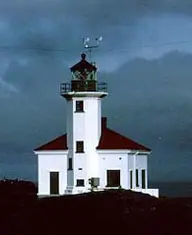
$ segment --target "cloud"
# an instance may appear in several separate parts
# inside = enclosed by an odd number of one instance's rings
[[[19,92],[18,89],[11,84],[8,83],[4,81],[2,77],[0,77],[0,87],[4,90],[10,92],[18,93]]]
[[[131,0],[129,1],[121,0],[117,3],[115,0],[97,1],[91,1],[85,0],[78,2],[69,1],[51,0],[34,0],[36,1],[22,0],[15,1],[9,0],[3,0],[0,4],[0,49],[4,50],[4,54],[11,56],[16,54],[19,56],[24,54],[29,56],[34,55],[40,56],[46,53],[47,56],[54,56],[61,57],[67,61],[73,62],[78,52],[83,52],[83,48],[82,37],[90,37],[103,36],[102,49],[95,52],[95,56],[100,55],[105,56],[105,52],[111,55],[115,52],[110,52],[110,49],[127,48],[134,48],[138,34],[138,30],[147,35],[147,31],[143,32],[140,26],[144,28],[147,26],[141,24],[142,20],[149,17],[151,22],[155,20],[153,18],[161,17],[165,14],[183,14],[188,15],[191,3],[188,1],[170,1],[166,0],[160,1],[139,1]],[[119,51],[119,61],[122,60],[126,61],[126,58],[131,52],[121,55]],[[63,52],[58,52],[52,50],[63,49]],[[111,62],[112,66],[115,63]],[[37,49],[36,51],[32,49]]]
[[[123,46],[126,42],[130,42],[134,39],[135,31],[139,22],[146,17],[157,17],[159,13],[163,14],[168,13],[175,13],[179,14],[185,12],[184,9],[186,9],[186,14],[188,13],[191,3],[188,1],[150,1],[138,1],[132,0],[128,1],[122,0],[117,3],[115,0],[97,1],[82,1],[78,2],[68,1],[61,1],[57,0],[53,1],[28,1],[16,1],[1,1],[0,6],[1,17],[0,20],[3,30],[1,34],[2,36],[0,40],[1,44],[12,45],[17,45],[25,47],[50,49],[51,48],[64,48],[71,52],[74,50],[82,50],[81,38],[85,36],[93,36],[93,37],[102,35],[107,43],[103,43],[104,47],[113,48],[117,43],[117,42]]]
[[[1,64],[0,67],[0,85],[1,97],[11,97],[9,96],[13,93],[19,93],[19,89],[18,91],[17,87],[10,83],[6,81],[4,77],[3,77],[7,70],[8,70],[9,66],[9,61],[5,59],[4,60]]]

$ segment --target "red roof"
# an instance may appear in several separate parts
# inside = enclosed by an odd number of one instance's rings
[[[65,150],[69,149],[67,147],[67,134],[60,136],[53,140],[35,149],[34,151],[42,151],[57,150]]]
[[[123,149],[134,150],[147,151],[151,151],[150,149],[124,136],[108,128],[104,128],[100,139],[99,144],[97,148],[99,150],[110,150]]]
[[[81,72],[81,73],[85,71],[85,70],[90,72],[92,71],[96,71],[97,69],[95,66],[90,63],[86,61],[86,55],[84,54],[81,55],[82,58],[80,62],[70,68],[71,71],[74,72],[72,71],[77,71]]]
[[[142,145],[141,145],[134,141],[126,137],[125,137],[118,133],[106,127],[106,118],[104,118],[102,123],[102,134],[99,143],[98,147],[95,149],[102,150],[117,150],[115,149],[121,150],[119,149],[124,150],[124,149],[129,150],[151,151],[150,149]],[[35,149],[35,151],[41,151],[46,150],[44,151],[51,150],[67,150],[67,135],[65,134]]]

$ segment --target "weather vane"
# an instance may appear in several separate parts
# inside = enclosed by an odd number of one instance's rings
[[[95,48],[99,47],[100,43],[101,42],[103,38],[101,37],[93,39],[95,40],[95,44],[91,44],[93,43],[90,44],[90,38],[88,36],[87,38],[83,38],[84,48],[88,50],[90,58],[91,61],[92,49]]]

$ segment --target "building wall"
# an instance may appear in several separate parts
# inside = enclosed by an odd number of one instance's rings
[[[88,178],[95,177],[99,176],[98,156],[95,150],[98,144],[100,138],[101,130],[101,98],[99,98],[100,94],[95,93],[95,97],[89,97],[89,95],[83,97],[79,97],[75,96],[71,98],[72,99],[67,101],[67,123],[68,143],[69,150],[68,157],[73,157],[73,171],[68,173],[68,186],[76,186],[76,180],[80,177],[84,177],[86,185],[88,182]],[[76,141],[84,141],[84,153],[76,153]],[[76,112],[76,101],[84,101],[84,112]],[[83,170],[79,170],[80,167]]]
[[[134,189],[134,191],[139,192],[146,194],[148,194],[154,197],[157,197],[158,199],[159,195],[159,189],[147,189],[149,188],[145,189],[141,189],[137,188],[139,189]]]
[[[67,156],[67,151],[62,153],[55,151],[52,154],[50,150],[48,154],[42,153],[38,153],[38,195],[50,195],[50,172],[59,172],[59,194],[61,195],[69,192],[69,184],[67,184],[67,181],[74,177],[73,172],[75,175],[75,179],[85,179],[85,187],[76,187],[76,181],[74,182],[74,186],[71,192],[72,194],[86,192],[90,191],[90,186],[88,183],[88,178],[86,174],[86,154],[76,154],[76,160],[73,167],[74,171],[68,171]],[[99,172],[100,184],[99,188],[102,189],[106,188],[107,182],[107,170],[121,170],[120,184],[122,188],[126,189],[130,189],[130,170],[133,170],[133,180],[135,175],[135,169],[139,169],[139,187],[133,187],[132,190],[140,192],[149,194],[153,196],[158,197],[159,193],[158,189],[148,189],[147,184],[145,189],[141,189],[141,170],[146,168],[146,181],[147,179],[147,155],[131,155],[124,151],[110,151],[106,151],[98,152],[99,166]]]
[[[99,168],[100,176],[100,186],[101,188],[105,188],[107,184],[107,170],[120,170],[121,172],[120,179],[120,183],[122,188],[127,189],[128,187],[128,154],[115,151],[113,154],[111,150],[110,153],[99,153],[99,160],[100,170]]]
[[[56,153],[54,154],[39,154],[38,157],[38,194],[41,195],[49,195],[50,193],[50,172],[59,172],[59,193],[63,195],[67,185],[67,154],[60,154]]]
[[[76,180],[79,179],[84,179],[86,185],[87,181],[86,176],[87,169],[86,171],[86,155],[84,154],[77,154],[77,152],[75,156],[74,167],[74,178],[76,179],[74,183],[74,186],[76,186]]]
[[[67,103],[66,112],[67,116],[66,114],[67,117],[66,122],[67,138],[67,144],[69,152],[70,155],[72,153],[69,151],[73,151],[73,115],[71,115],[73,112],[73,102],[72,100],[68,100]]]
[[[69,162],[69,158],[72,158],[73,156],[73,144],[74,146],[73,137],[73,115],[71,115],[73,112],[73,102],[72,100],[68,100],[67,105],[67,118],[66,122],[67,136],[67,144],[68,150],[67,163]],[[74,174],[73,170],[69,170],[71,171],[67,171],[67,185],[68,187],[72,187],[73,186],[74,178]]]
[[[67,101],[67,107],[68,105],[67,114],[68,118],[67,125],[67,132],[71,138],[69,138],[69,141],[73,143],[73,147],[75,148],[75,143],[72,141],[85,139],[89,141],[91,136],[91,144],[86,143],[85,148],[96,147],[100,138],[101,128],[101,98],[97,97],[73,97],[72,100]],[[84,102],[84,112],[76,112],[76,101],[80,100],[79,101],[83,100]]]
[[[121,187],[126,189],[130,189],[131,188],[130,175],[130,170],[132,170],[132,188],[142,189],[142,169],[144,169],[146,173],[145,184],[147,189],[148,185],[147,184],[147,176],[148,178],[147,169],[147,159],[148,157],[146,153],[146,155],[134,154],[122,153],[121,150],[119,152],[115,150],[116,151],[106,151],[102,153],[99,153],[99,162],[100,170],[99,168],[100,180],[100,187],[103,188],[107,185],[107,170],[121,170]],[[136,186],[136,169],[138,169],[138,176],[139,186]]]
[[[98,177],[99,175],[99,164],[97,152],[95,150],[98,145],[100,137],[101,123],[101,99],[99,98],[94,97],[92,98],[87,98],[85,101],[85,121],[86,125],[85,128],[85,133],[86,139],[85,137],[86,145],[86,149],[85,149],[87,156],[87,165],[90,167],[87,167],[87,178],[94,177]]]
[[[129,165],[129,173],[131,169],[133,173],[133,188],[141,188],[142,186],[142,176],[141,172],[143,168],[144,169],[146,173],[146,177],[145,184],[147,189],[148,185],[148,179],[147,181],[148,175],[148,165],[147,167],[148,161],[148,155],[146,154],[129,154],[128,163],[129,161],[128,167]],[[138,169],[139,182],[139,186],[136,186],[136,169]],[[129,186],[130,188],[130,185]]]

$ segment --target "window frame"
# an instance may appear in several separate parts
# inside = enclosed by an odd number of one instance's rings
[[[68,170],[73,170],[73,159],[72,158],[68,158]]]
[[[136,169],[135,174],[136,179],[135,180],[136,187],[139,187],[139,169]]]
[[[76,141],[76,153],[84,153],[84,141]],[[78,146],[78,144],[82,144],[82,146]],[[79,151],[79,149],[80,149],[80,150]]]
[[[84,112],[84,101],[82,100],[76,100],[75,105],[75,112],[80,113]]]
[[[132,171],[131,169],[129,174],[131,175],[129,175],[130,179],[130,189],[133,189],[133,169]]]
[[[76,179],[76,187],[84,187],[85,185],[85,180],[83,179]],[[80,184],[80,182],[81,182],[81,183]]]
[[[142,188],[142,189],[146,189],[146,169],[142,169],[141,171],[141,175],[142,183],[141,181],[142,186],[141,184]]]

